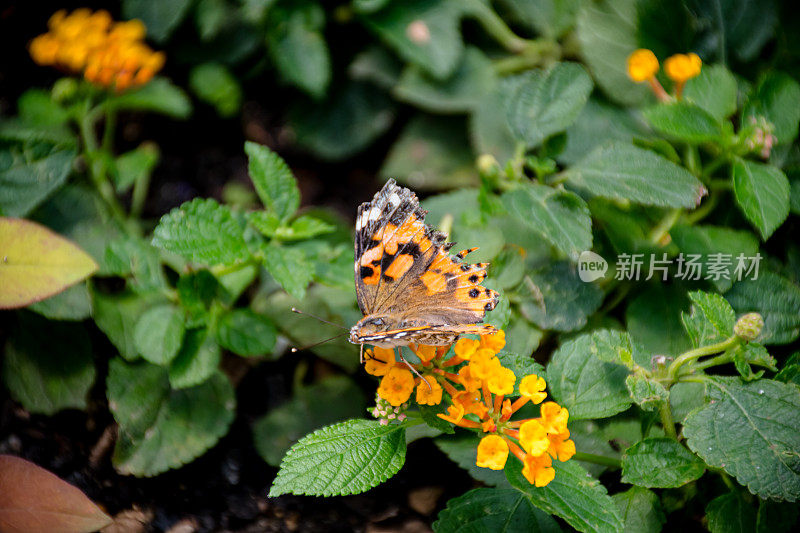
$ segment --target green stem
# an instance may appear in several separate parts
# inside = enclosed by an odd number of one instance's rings
[[[479,2],[476,6],[478,9],[475,15],[475,19],[481,24],[488,34],[492,36],[498,43],[509,51],[515,53],[519,53],[523,51],[529,41],[518,36],[513,32],[496,12],[485,4]]]
[[[670,405],[667,403],[663,403],[659,411],[661,422],[664,429],[666,435],[671,438],[677,440],[677,434],[674,421],[672,415]]]
[[[685,222],[689,225],[693,225],[708,216],[715,207],[718,202],[720,194],[719,192],[712,192],[707,201],[698,208],[686,215]]]
[[[215,266],[210,269],[213,274],[218,277],[227,275],[231,273],[235,272],[252,265],[257,265],[260,261],[256,258],[252,258],[242,262],[229,265],[219,265]]]
[[[147,196],[151,179],[151,173],[148,172],[143,173],[135,180],[132,193],[130,213],[131,217],[138,219],[142,213]]]
[[[583,452],[576,452],[572,459],[579,461],[597,464],[617,469],[621,468],[621,461],[615,458]]]
[[[114,132],[116,125],[116,120],[117,114],[113,106],[105,106],[105,119],[102,143],[102,150],[110,155],[113,147]]]
[[[736,346],[742,341],[735,335],[721,342],[687,351],[675,359],[668,369],[668,377],[670,382],[674,382],[678,374],[679,369],[687,362],[691,362],[703,356],[716,354],[727,350]]]
[[[496,73],[502,76],[526,70],[544,65],[561,55],[558,43],[547,39],[538,39],[533,41],[526,41],[525,47],[519,54],[495,60],[493,64]]]
[[[682,214],[682,210],[678,208],[674,208],[669,211],[653,229],[650,233],[649,237],[649,241],[655,244],[661,244],[661,242],[678,220]]]
[[[696,371],[705,369],[705,368],[731,363],[733,360],[731,352],[727,352],[704,361],[699,362],[692,367],[692,370]]]
[[[701,177],[706,178],[710,177],[717,169],[723,165],[728,161],[727,154],[724,154],[719,156],[714,159],[707,165],[705,167],[702,172]]]

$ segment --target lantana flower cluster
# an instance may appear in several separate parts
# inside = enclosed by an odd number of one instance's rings
[[[477,466],[497,470],[504,469],[510,452],[523,463],[523,475],[532,484],[539,487],[547,485],[555,476],[552,460],[566,461],[574,455],[576,450],[567,428],[568,410],[552,401],[546,401],[546,380],[534,374],[523,376],[516,389],[517,377],[512,370],[503,366],[497,355],[505,345],[505,332],[500,330],[477,340],[462,337],[455,344],[451,355],[449,346],[409,345],[420,360],[420,365],[396,360],[394,350],[378,348],[366,350],[365,368],[369,374],[382,377],[377,395],[391,406],[404,406],[414,393],[418,405],[447,404],[446,414],[437,415],[452,424],[479,432],[482,436],[477,449]],[[513,415],[529,401],[540,406],[540,416],[536,418],[512,420]]]
[[[636,83],[647,82],[658,99],[666,102],[670,97],[656,78],[659,68],[659,62],[654,53],[648,49],[638,49],[629,55],[627,62],[627,74]],[[664,61],[664,71],[667,77],[674,82],[674,95],[676,99],[680,99],[685,82],[701,73],[702,61],[698,55],[694,53],[687,54],[676,54],[671,56]]]
[[[164,66],[165,53],[152,51],[144,42],[146,30],[144,24],[138,19],[116,23],[105,9],[94,12],[82,7],[69,14],[64,10],[58,11],[51,16],[48,22],[49,31],[32,39],[29,49],[32,58],[39,65],[53,66],[71,72],[80,73],[93,84],[121,91],[130,87],[145,84]]]

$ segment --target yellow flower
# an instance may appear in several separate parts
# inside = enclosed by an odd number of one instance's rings
[[[701,70],[702,62],[697,54],[692,53],[688,54],[676,54],[665,60],[664,69],[668,77],[676,83],[683,83],[688,80],[697,76]]]
[[[457,356],[464,360],[470,360],[472,356],[480,346],[480,342],[478,340],[462,337],[455,344],[454,351]]]
[[[522,474],[530,483],[538,487],[543,487],[550,483],[555,478],[555,471],[552,467],[552,461],[549,455],[545,454],[538,456],[527,454],[524,459]]]
[[[419,345],[415,351],[415,353],[420,359],[423,363],[427,363],[435,358],[436,354],[437,347],[428,345]]]
[[[551,456],[563,462],[569,460],[576,452],[576,448],[574,442],[569,439],[570,433],[568,429],[563,432],[558,434],[550,435],[549,438],[550,444],[547,450]]]
[[[470,367],[470,365],[466,365],[459,370],[458,375],[459,379],[459,383],[468,391],[475,391],[479,390],[482,384],[482,380],[474,376]]]
[[[497,330],[493,333],[481,336],[480,343],[480,348],[488,349],[496,353],[500,352],[504,347],[506,343],[505,338],[505,330]]]
[[[520,383],[519,390],[521,395],[527,398],[535,404],[539,404],[545,399],[547,395],[544,391],[546,387],[546,383],[544,379],[534,374],[530,374],[522,379]]]
[[[478,349],[472,356],[470,360],[471,375],[481,380],[486,379],[501,366],[499,359],[494,354],[490,349]]]
[[[507,368],[501,366],[489,375],[487,382],[488,388],[490,392],[496,395],[506,395],[514,393],[514,386],[516,379],[514,372]]]
[[[393,366],[381,380],[378,391],[379,396],[387,401],[394,406],[399,406],[409,399],[414,388],[414,381],[412,373],[407,369]]]
[[[376,346],[373,350],[368,349],[365,353],[365,369],[367,373],[376,376],[385,376],[395,364],[395,355],[393,350],[377,347]]]
[[[629,55],[627,62],[627,72],[629,77],[635,82],[643,82],[653,77],[659,69],[659,64],[657,59],[653,52],[647,49],[638,49]]]
[[[477,457],[476,466],[487,468],[494,470],[502,470],[505,466],[509,453],[509,449],[508,445],[503,438],[497,435],[487,435],[481,439],[477,449]]]
[[[59,48],[59,42],[49,34],[42,34],[32,40],[29,47],[29,51],[34,62],[40,65],[51,65],[55,63]]]
[[[121,22],[117,22],[113,27],[109,33],[109,40],[126,41],[135,41],[144,39],[146,33],[146,29],[142,21],[137,19],[132,19],[132,20]]]
[[[558,405],[557,403],[551,401],[542,404],[540,412],[541,418],[541,422],[547,432],[551,434],[558,434],[562,433],[566,430],[568,419],[568,410]]]
[[[529,420],[520,425],[519,436],[519,441],[525,451],[531,455],[538,456],[545,453],[550,445],[546,430],[538,420]]]
[[[416,394],[416,400],[419,405],[436,405],[442,402],[443,389],[433,375],[424,375],[422,381],[417,385]]]

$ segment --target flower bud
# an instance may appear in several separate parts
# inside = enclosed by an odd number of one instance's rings
[[[755,340],[760,334],[764,325],[763,317],[759,313],[751,312],[740,317],[737,321],[734,327],[734,334],[741,339],[749,342]]]
[[[485,174],[490,174],[495,171],[499,169],[499,164],[493,155],[489,154],[482,154],[477,158],[476,165],[480,173]]]
[[[627,72],[629,77],[636,82],[643,82],[653,77],[658,72],[659,66],[658,60],[652,51],[647,49],[639,49],[630,54],[627,61]]]
[[[56,81],[52,88],[51,93],[53,100],[60,102],[65,102],[72,98],[76,93],[78,89],[78,82],[73,78],[64,77]]]

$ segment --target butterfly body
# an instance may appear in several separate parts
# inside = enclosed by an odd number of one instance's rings
[[[453,243],[448,243],[444,234],[431,228],[423,222],[427,211],[422,210],[415,193],[399,186],[390,179],[371,201],[360,206],[356,223],[355,254],[355,278],[358,304],[365,317],[350,329],[350,341],[356,344],[366,343],[387,348],[411,344],[442,345],[453,343],[459,335],[470,333],[487,334],[495,329],[482,323],[485,314],[497,305],[498,293],[479,284],[485,278],[487,263],[470,264],[462,260],[472,249],[453,254],[448,253]]]

